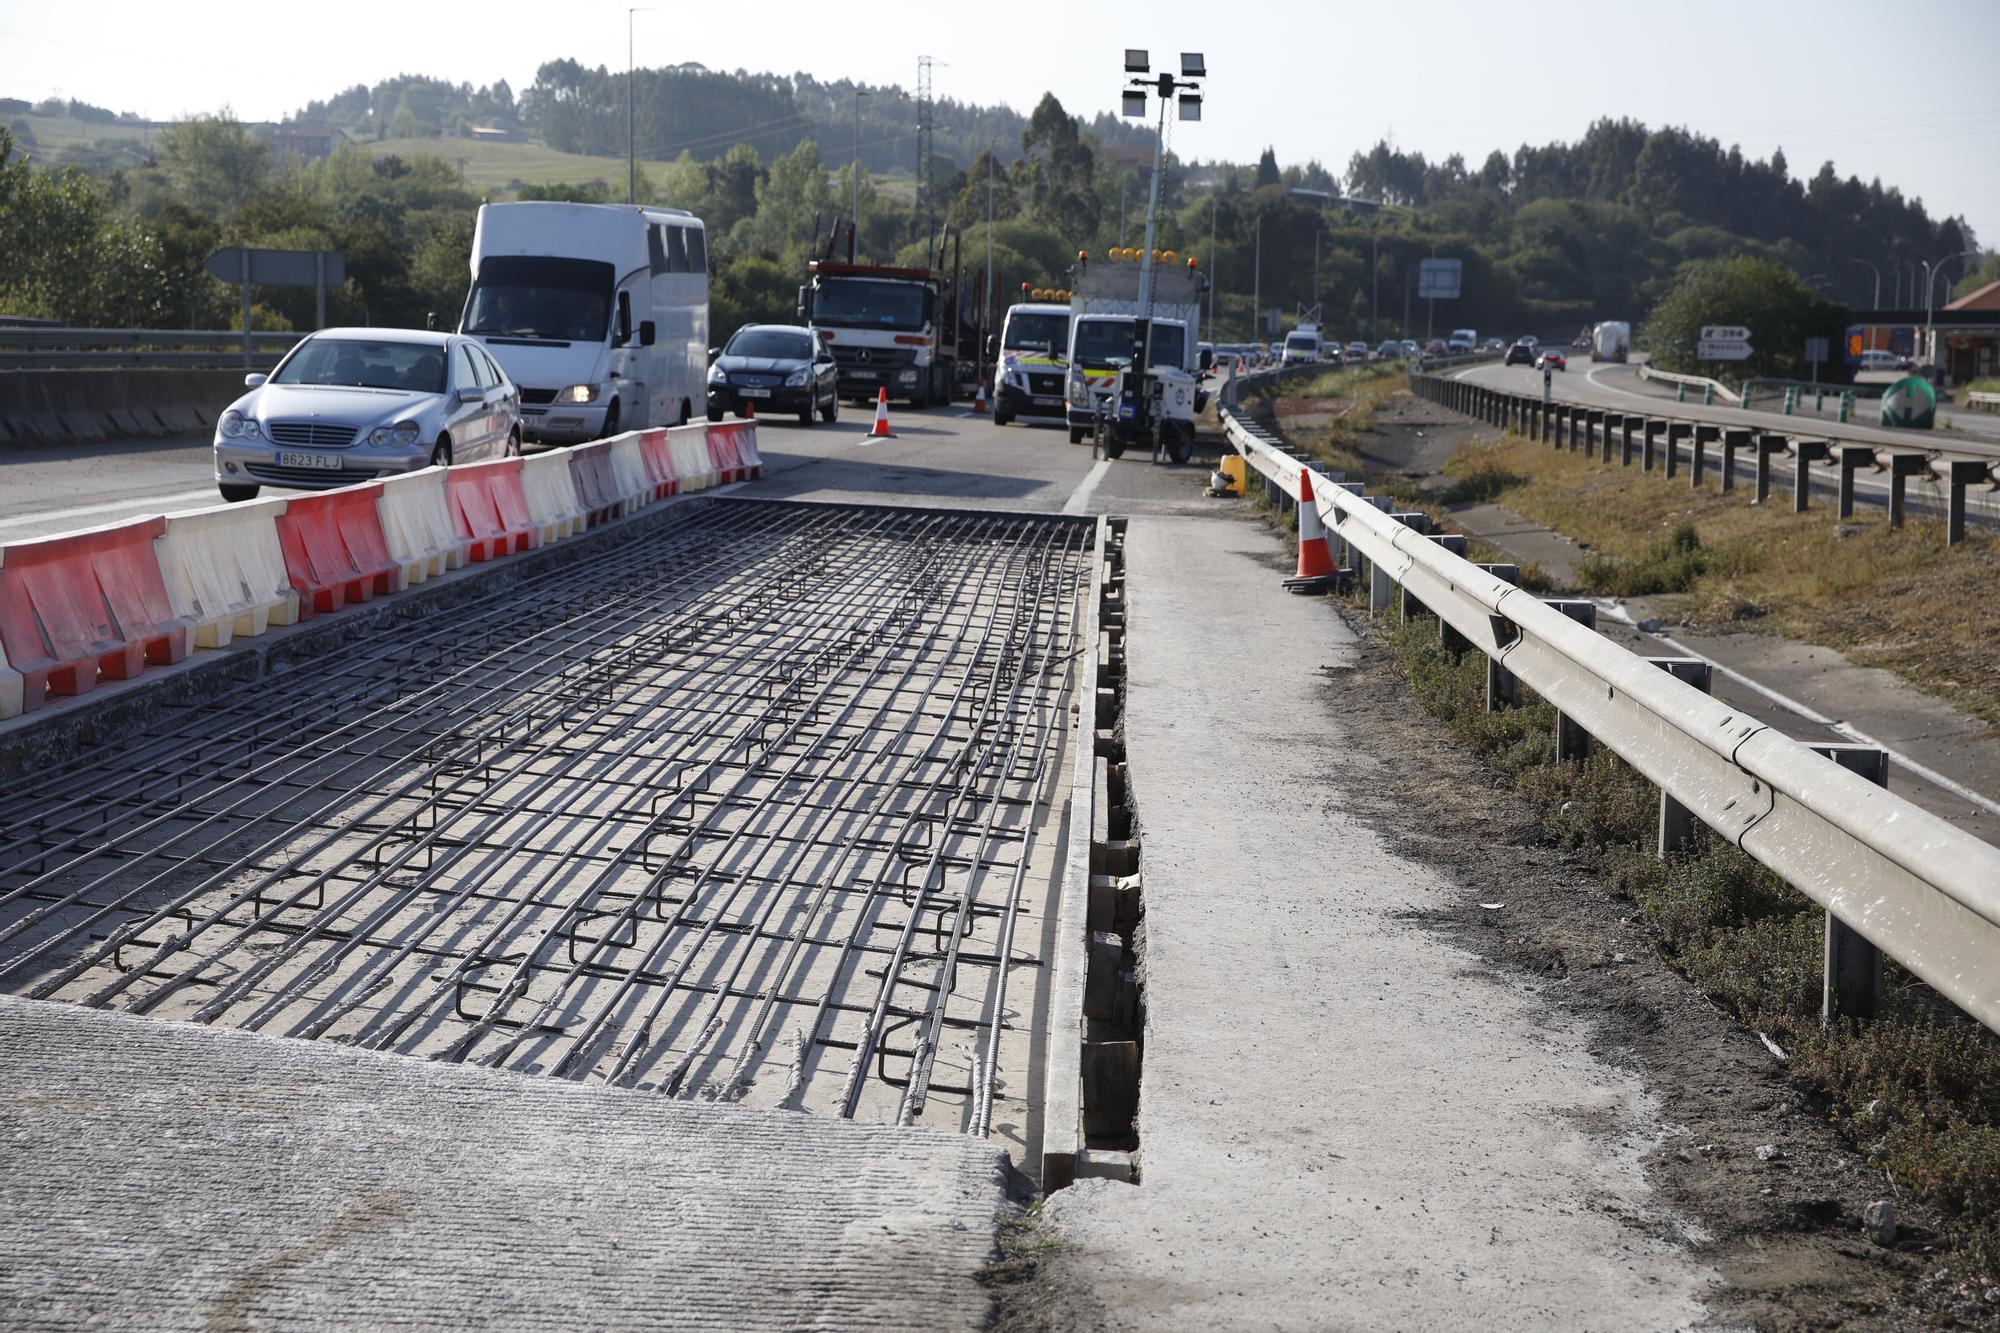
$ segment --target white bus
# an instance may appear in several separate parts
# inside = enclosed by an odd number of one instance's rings
[[[524,202],[483,205],[479,211],[471,256],[473,280],[458,330],[479,340],[520,388],[523,433],[540,440],[572,444],[636,428],[685,423],[704,405],[709,333],[708,266],[703,222],[686,211],[618,205]]]

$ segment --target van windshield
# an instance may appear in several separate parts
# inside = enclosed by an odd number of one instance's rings
[[[1006,350],[1019,351],[1040,345],[1056,355],[1064,355],[1068,339],[1069,317],[1065,314],[1042,312],[1031,312],[1012,315],[1007,322],[1003,345]]]
[[[1078,322],[1073,360],[1078,364],[1095,368],[1131,364],[1135,330],[1134,321],[1126,319],[1089,319]],[[1185,359],[1186,330],[1178,325],[1155,323],[1152,328],[1149,350],[1149,365],[1154,368],[1183,366]]]
[[[572,342],[602,342],[609,336],[614,276],[612,265],[601,261],[535,256],[488,256],[482,261],[468,300],[460,331],[468,334]]]
[[[821,280],[813,299],[812,318],[816,325],[920,330],[924,325],[926,288],[914,282],[828,277]]]

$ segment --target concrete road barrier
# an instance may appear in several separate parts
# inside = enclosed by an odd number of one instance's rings
[[[623,513],[636,512],[654,499],[654,485],[646,467],[639,432],[627,432],[607,441],[606,456],[609,462],[617,500]]]
[[[165,517],[157,516],[0,547],[0,638],[12,670],[22,677],[22,712],[39,707],[49,694],[79,695],[94,689],[100,680],[125,680],[137,675],[147,664],[164,665],[182,661],[193,647],[190,622],[174,613],[152,544],[165,530]]]
[[[679,486],[684,491],[700,490],[716,485],[716,475],[707,444],[706,427],[692,427],[669,433],[670,450]]]
[[[640,433],[641,453],[654,499],[665,499],[677,492],[668,442],[668,429],[654,428]]]
[[[619,515],[621,507],[617,484],[608,455],[609,441],[599,441],[590,444],[575,446],[568,450],[569,463],[577,494],[585,508],[590,526],[597,526]]]
[[[173,610],[191,624],[196,648],[225,648],[236,638],[263,635],[270,627],[294,624],[299,617],[299,594],[289,581],[277,523],[290,502],[281,497],[187,511],[166,516],[164,531],[154,542],[155,555]]]

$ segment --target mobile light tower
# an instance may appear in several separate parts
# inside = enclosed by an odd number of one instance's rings
[[[1164,128],[1168,106],[1177,100],[1179,120],[1193,122],[1201,121],[1202,96],[1200,82],[1206,75],[1204,56],[1200,53],[1180,53],[1180,78],[1169,72],[1151,75],[1149,51],[1129,48],[1124,50],[1124,70],[1131,77],[1122,96],[1122,115],[1143,120],[1146,116],[1148,91],[1156,95],[1159,103],[1155,148],[1141,266],[1139,297],[1141,337],[1135,347],[1135,364],[1142,382],[1150,367],[1149,356],[1155,240],[1163,156]]]

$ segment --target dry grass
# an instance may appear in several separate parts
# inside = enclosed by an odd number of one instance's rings
[[[1942,522],[1920,516],[1896,531],[1879,512],[1838,523],[1824,506],[1804,515],[1791,514],[1788,496],[1754,507],[1743,488],[1725,497],[1711,473],[1702,492],[1690,491],[1684,474],[1674,481],[1508,436],[1497,443],[1461,450],[1448,469],[1461,483],[1587,545],[1596,553],[1578,572],[1600,590],[1626,596],[1654,590],[1673,592],[1668,611],[1705,626],[1734,625],[1834,647],[1859,663],[1884,668],[1990,722],[2000,719],[2000,551],[2000,541],[1978,532],[1959,548],[1945,549]]]

